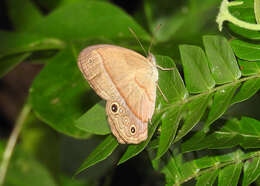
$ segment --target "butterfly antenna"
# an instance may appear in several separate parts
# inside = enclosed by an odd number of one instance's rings
[[[129,27],[128,28],[129,30],[135,38],[143,50],[146,56],[148,56],[147,53],[142,44],[138,38],[135,32]]]
[[[158,32],[159,28],[160,30],[161,24],[159,24],[156,28],[152,37],[150,45],[148,51],[148,56],[150,54],[151,50],[155,37],[155,33]]]

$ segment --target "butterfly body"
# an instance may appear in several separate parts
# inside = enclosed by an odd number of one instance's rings
[[[132,143],[136,144],[139,143],[147,138],[147,128],[148,122],[152,117],[155,108],[156,92],[156,84],[158,80],[158,72],[156,66],[154,57],[150,56],[147,58],[131,50],[117,46],[111,45],[95,45],[86,48],[81,52],[78,58],[78,65],[82,73],[91,86],[101,98],[107,101],[106,106],[106,112],[108,116],[108,121],[112,132],[120,143]]]

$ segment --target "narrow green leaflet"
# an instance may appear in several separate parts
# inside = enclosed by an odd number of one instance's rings
[[[252,183],[259,177],[260,173],[260,157],[257,157],[250,159],[245,162],[243,172],[243,178],[242,185],[245,186],[246,186]]]
[[[11,21],[16,30],[21,31],[25,30],[29,27],[41,20],[43,17],[42,13],[39,10],[34,4],[32,0],[25,0],[27,1],[21,0],[8,0],[6,2],[8,10],[9,18]]]
[[[181,117],[181,113],[182,107],[175,107],[171,109],[163,115],[162,120],[161,132],[158,150],[157,155],[157,159],[161,157],[167,151],[174,139],[176,132],[178,128]]]
[[[170,185],[170,182],[172,186],[173,184],[177,185],[182,181],[184,176],[181,167],[183,162],[181,154],[177,154],[175,153],[174,155],[169,153],[166,155],[171,156],[167,159],[169,160],[160,160],[163,161],[165,165],[164,166],[161,171],[164,175],[165,174],[167,184]]]
[[[219,170],[213,170],[211,171],[206,173],[198,177],[196,184],[196,186],[209,186],[213,185],[218,175]]]
[[[231,41],[231,45],[237,57],[239,57],[241,59],[249,61],[259,61],[260,59],[260,44],[251,43],[247,41],[247,42],[240,40],[236,39]]]
[[[30,89],[30,100],[33,108],[38,118],[45,122],[58,131],[74,137],[89,137],[90,134],[80,129],[75,126],[75,121],[84,113],[95,104],[97,103],[99,99],[97,95],[92,91],[83,78],[77,66],[75,57],[69,48],[61,52],[49,61],[42,71],[38,75],[34,80]]]
[[[220,129],[215,131],[211,134],[206,137],[204,132],[199,132],[189,139],[182,144],[182,148],[183,152],[187,152],[192,151],[206,149],[225,149],[234,147],[240,145],[245,149],[254,148],[259,148],[260,146],[259,142],[260,136],[260,122],[251,118],[243,117],[240,121],[236,119],[232,119],[227,121]]]
[[[256,94],[256,93],[260,88],[260,78],[256,78],[258,79],[252,79],[245,82],[243,84],[240,88],[238,93],[236,93],[236,94],[232,100],[232,104],[244,101],[248,99],[254,95]]]
[[[152,121],[152,124],[149,124],[148,131],[148,136],[147,140],[139,144],[135,145],[133,144],[128,146],[127,150],[126,151],[121,158],[118,163],[118,165],[123,163],[129,159],[137,155],[144,150],[144,149],[148,144],[152,137],[156,129],[159,124],[159,119],[160,115],[156,115]]]
[[[169,102],[169,103],[173,103],[177,101],[181,100],[188,96],[188,93],[185,87],[184,83],[174,62],[170,57],[164,56],[156,55],[156,64],[164,68],[174,68],[171,70],[162,70],[158,67],[159,75],[159,81],[158,83],[163,93],[166,97]],[[157,88],[157,95],[161,94]]]
[[[10,71],[17,65],[31,55],[31,53],[23,53],[15,55],[5,57],[0,59],[0,78],[2,77]]]
[[[57,39],[44,37],[37,34],[21,33],[16,33],[1,31],[0,29],[0,44],[1,42],[0,49],[0,58],[5,57],[3,56],[18,54],[18,53],[31,52],[42,50],[54,50],[61,49],[65,47],[65,44],[61,41]]]
[[[260,121],[256,120],[252,118],[246,117],[242,117],[241,121],[240,122],[241,127],[242,135],[244,138],[243,142],[241,145],[242,147],[246,149],[249,148],[259,148],[260,146],[259,142],[260,136]]]
[[[90,109],[77,120],[76,121],[76,127],[77,127],[87,132],[100,135],[103,135],[111,133],[111,131],[108,124],[106,116],[105,105],[105,101],[101,101],[98,103]]]
[[[67,6],[63,6],[55,10],[48,15],[41,21],[38,22],[34,25],[27,30],[27,31],[41,34],[48,37],[57,38],[68,41],[74,40],[83,39],[94,37],[105,38],[117,38],[124,37],[133,38],[132,34],[128,29],[129,27],[135,31],[139,38],[146,39],[150,39],[150,36],[128,15],[123,11],[110,3],[105,2],[91,1],[80,1],[76,3],[72,3]],[[64,20],[66,23],[65,25]]]
[[[200,97],[193,100],[187,104],[186,105],[183,111],[187,113],[187,114],[184,119],[184,122],[180,130],[179,130],[175,140],[174,141],[176,142],[180,140],[183,137],[198,123],[205,112],[208,105],[209,100],[211,97],[212,96],[205,94],[207,95],[200,96]]]
[[[243,76],[249,76],[257,74],[260,74],[260,62],[251,62],[242,60],[238,60],[239,62],[240,68]]]
[[[243,165],[243,163],[242,162],[238,162],[238,163],[230,165],[227,166],[220,170],[218,178],[218,185],[221,186],[237,186],[242,169]]]
[[[180,53],[182,61],[186,86],[189,92],[192,93],[200,93],[206,91],[207,91],[215,86],[215,82],[210,73],[210,71],[208,65],[208,61],[204,52],[200,47],[188,45],[181,45],[180,48]]]
[[[195,151],[201,149],[207,148],[208,146],[208,142],[206,145],[201,142],[205,142],[205,137],[206,133],[203,131],[198,131],[189,138],[181,144],[181,148],[183,153]]]
[[[203,36],[203,41],[205,48],[206,53],[209,60],[209,64],[211,72],[217,84],[221,84],[234,81],[235,80],[239,79],[241,75],[235,56],[231,47],[226,39],[226,38],[218,36]]]
[[[213,103],[210,109],[210,111],[207,120],[205,124],[205,130],[208,130],[208,127],[224,113],[227,109],[231,102],[233,96],[236,90],[239,86],[239,82],[238,84],[228,86],[223,88],[219,90],[215,93]]]
[[[98,145],[98,147],[92,152],[91,153],[83,163],[80,167],[75,174],[78,174],[89,167],[94,165],[99,162],[106,159],[116,148],[119,144],[116,139],[113,135],[108,135],[104,141]]]

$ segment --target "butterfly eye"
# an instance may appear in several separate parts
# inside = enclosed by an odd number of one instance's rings
[[[130,130],[132,135],[134,135],[136,132],[136,127],[133,125],[131,125]]]
[[[116,113],[114,114],[118,113],[119,109],[119,107],[118,103],[115,102],[111,104],[111,109],[112,113]]]

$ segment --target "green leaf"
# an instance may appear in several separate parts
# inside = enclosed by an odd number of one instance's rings
[[[84,114],[76,121],[76,127],[77,127],[87,132],[100,135],[103,135],[111,133],[111,131],[108,125],[105,108],[105,101],[101,101],[98,103],[90,109]]]
[[[252,62],[241,60],[239,60],[239,63],[241,71],[243,76],[249,76],[257,74],[260,74],[260,62]]]
[[[237,62],[231,47],[226,39],[226,38],[218,36],[203,36],[203,41],[205,48],[206,53],[209,60],[209,64],[211,72],[217,84],[221,84],[229,82],[231,82],[240,78],[241,74],[241,73],[237,64]]]
[[[260,78],[255,78],[257,79],[251,79],[243,83],[244,84],[240,87],[239,92],[238,91],[232,100],[232,104],[244,101],[248,99],[258,92],[258,91],[260,88]]]
[[[211,96],[206,94],[207,95],[203,95],[198,98],[193,100],[187,104],[185,106],[184,110],[187,114],[185,117],[184,122],[177,135],[175,140],[173,141],[177,142],[178,141],[183,137],[198,123],[205,112],[208,105],[209,99],[210,101]]]
[[[185,45],[181,45],[180,48],[180,52],[183,66],[184,70],[184,75],[185,81],[187,88],[190,93],[200,93],[206,91],[207,91],[215,86],[215,82],[210,73],[208,65],[208,61],[204,52],[202,49],[196,46]]]
[[[218,180],[218,185],[221,186],[236,186],[238,183],[242,168],[243,164],[242,162],[238,162],[238,163],[231,165],[229,165],[220,170]]]
[[[90,134],[79,129],[75,126],[75,122],[79,117],[96,103],[99,99],[95,93],[90,90],[82,76],[78,68],[76,63],[76,59],[70,49],[66,49],[61,52],[56,56],[50,60],[44,68],[38,75],[33,82],[30,91],[30,99],[32,107],[36,114],[41,120],[45,122],[58,131],[74,137],[79,137],[84,138],[89,137]]]
[[[94,165],[99,162],[105,160],[116,148],[119,144],[114,136],[110,135],[108,135],[104,141],[98,145],[98,147],[92,152],[91,153],[83,163],[80,167],[75,174],[78,174],[89,167]]]
[[[159,81],[158,83],[163,93],[171,104],[179,100],[181,100],[188,96],[188,94],[181,76],[174,62],[170,57],[164,56],[156,55],[156,64],[164,68],[175,68],[172,70],[162,70],[158,68],[159,74]],[[161,94],[157,88],[157,95],[159,94],[161,97]]]
[[[238,6],[233,6],[229,8],[232,14],[233,15],[237,18],[246,22],[255,24],[256,22],[254,11],[254,4],[252,0],[243,0],[243,4]],[[260,35],[259,31],[254,31],[242,28],[231,23],[228,23],[229,28],[235,35],[250,39],[254,40],[258,40],[260,39]]]
[[[183,153],[195,151],[200,149],[204,149],[208,147],[208,142],[207,144],[204,140],[205,138],[205,134],[206,136],[205,132],[201,131],[200,131],[196,133],[187,140],[185,141],[181,144],[181,148]],[[204,144],[206,143],[206,145]],[[202,143],[203,142],[205,143]]]
[[[164,162],[165,165],[163,167],[161,171],[161,173],[165,174],[166,182],[169,185],[174,185],[172,184],[178,185],[182,180],[184,176],[183,170],[181,169],[183,161],[182,159],[182,155],[174,152],[174,154],[167,153],[167,154],[169,157],[167,161],[168,162]],[[162,161],[164,161],[163,159]]]
[[[237,57],[239,57],[241,59],[251,61],[259,61],[260,59],[260,44],[253,43],[247,42],[240,40],[236,39],[231,41],[231,45]]]
[[[144,149],[148,144],[152,137],[156,129],[159,124],[159,117],[161,117],[157,115],[153,118],[152,122],[153,123],[148,126],[148,139],[147,137],[146,141],[142,142],[139,144],[135,145],[133,144],[129,145],[126,151],[121,158],[118,163],[118,165],[119,165],[125,162],[129,159],[137,155],[144,150]]]
[[[42,14],[33,3],[31,0],[25,0],[27,1],[21,0],[8,0],[7,2],[6,0],[8,10],[9,18],[12,22],[16,30],[21,31],[22,31],[31,26],[39,21],[43,18]]]
[[[260,157],[257,157],[247,160],[245,164],[244,165],[243,173],[244,173],[242,184],[244,186],[246,186],[252,183],[259,177],[260,173]]]
[[[20,54],[14,55],[6,57],[0,59],[0,78],[2,77],[14,68],[16,68],[14,67],[20,63],[20,62],[24,61],[27,57],[31,55],[31,53],[22,53]]]
[[[208,130],[208,127],[224,113],[227,109],[231,102],[232,98],[240,84],[238,83],[239,84],[232,85],[222,88],[215,93],[213,103],[210,109],[210,111],[207,120],[205,124],[205,130]]]
[[[41,21],[31,27],[28,31],[44,35],[44,36],[57,38],[68,41],[89,38],[93,37],[116,38],[124,37],[133,38],[132,34],[128,29],[129,27],[133,29],[138,37],[144,39],[150,39],[149,35],[128,15],[120,9],[110,3],[93,1],[79,1],[79,2],[71,4],[67,6],[63,6],[55,10],[47,16]],[[67,20],[65,25],[64,20]]]
[[[161,132],[158,150],[156,159],[157,158],[158,159],[162,156],[163,156],[170,146],[174,139],[176,132],[178,128],[181,117],[181,112],[182,108],[180,107],[175,107],[171,109],[162,116],[162,121]]]
[[[0,44],[1,42],[0,49],[0,58],[5,57],[3,56],[18,54],[18,53],[31,52],[42,50],[53,50],[60,49],[64,48],[65,44],[59,40],[58,39],[42,37],[37,34],[21,33],[14,33],[10,32],[0,31]]]
[[[205,133],[201,132],[201,131],[197,133],[192,137],[186,141],[182,144],[182,148],[183,152],[188,152],[197,150],[208,149],[225,149],[234,147],[240,145],[245,149],[254,148],[259,148],[260,146],[258,142],[260,137],[260,122],[251,118],[244,117],[239,121],[236,119],[228,120],[219,130],[215,130],[213,133],[206,136]]]
[[[208,172],[198,177],[196,184],[196,186],[209,186],[213,185],[218,175],[219,170],[214,170],[209,172]]]

